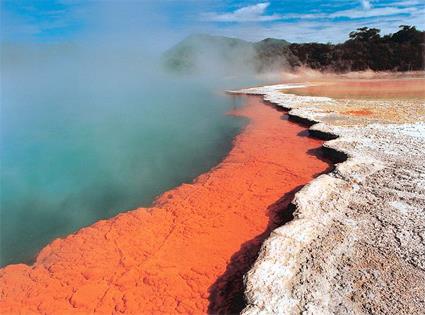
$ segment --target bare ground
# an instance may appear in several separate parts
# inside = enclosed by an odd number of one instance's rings
[[[339,164],[331,173],[320,176],[296,194],[293,202],[296,207],[294,220],[275,230],[262,246],[258,259],[245,278],[245,294],[247,305],[243,314],[423,314],[425,304],[425,101],[419,97],[370,99],[345,99],[287,94],[291,88],[301,89],[301,85],[291,84],[241,90],[237,93],[263,94],[266,101],[288,108],[291,119],[311,122],[310,133],[315,136],[331,139],[335,135],[339,137],[324,144],[329,154],[344,154],[348,160]]]

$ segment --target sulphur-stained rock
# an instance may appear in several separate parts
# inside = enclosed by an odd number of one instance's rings
[[[310,126],[311,134],[321,135],[330,134],[338,135],[337,139],[325,142],[324,147],[329,149],[328,154],[344,153],[347,160],[339,164],[331,173],[318,177],[295,195],[295,217],[293,221],[273,231],[262,247],[257,261],[245,277],[245,294],[247,305],[242,314],[423,314],[425,306],[425,103],[422,99],[350,100],[336,100],[326,97],[301,96],[289,94],[291,88],[299,89],[301,85],[279,85],[242,90],[237,93],[262,94],[267,101],[290,110],[289,114],[318,124]]]

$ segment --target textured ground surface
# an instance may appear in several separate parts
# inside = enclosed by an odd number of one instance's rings
[[[337,165],[335,170],[316,179],[297,193],[293,202],[296,207],[294,220],[275,230],[262,246],[259,257],[245,278],[246,286],[245,293],[248,303],[243,314],[423,314],[425,307],[425,107],[423,98],[411,98],[402,100],[398,98],[362,100],[344,99],[336,100],[324,97],[304,96],[285,94],[281,90],[298,86],[280,85],[237,91],[250,94],[263,94],[266,100],[292,110],[288,113],[295,119],[301,118],[319,122],[310,128],[311,133],[318,135],[334,134],[340,137],[324,144],[334,156],[336,151],[343,152],[348,156],[348,160]]]
[[[235,113],[250,118],[251,122],[240,136],[236,138],[233,149],[221,164],[210,172],[201,176],[192,184],[186,184],[163,194],[151,208],[135,210],[95,224],[63,239],[56,240],[42,250],[33,266],[21,265],[10,265],[0,271],[0,314],[33,313],[59,314],[78,313],[120,313],[143,314],[149,313],[166,314],[182,313],[229,312],[239,310],[238,295],[241,291],[242,277],[256,257],[261,242],[269,232],[285,220],[285,210],[295,191],[328,168],[328,164],[315,156],[315,150],[324,142],[306,137],[304,128],[281,118],[283,114],[270,106],[266,106],[257,98],[251,97],[248,106]]]
[[[398,99],[406,99],[425,98],[425,83],[423,78],[417,77],[408,77],[410,78],[388,79],[348,79],[336,81],[337,80],[324,80],[300,89],[294,88],[290,90],[290,94],[309,96],[322,96],[340,99]]]

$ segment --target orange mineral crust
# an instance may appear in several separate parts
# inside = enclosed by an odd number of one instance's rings
[[[344,113],[351,115],[358,116],[367,116],[372,114],[373,112],[367,109],[358,109],[360,110],[355,110],[345,111]]]
[[[100,221],[63,239],[57,239],[43,249],[38,256],[34,265],[10,265],[0,271],[0,314],[30,314],[34,313],[57,314],[85,314],[89,313],[110,314],[126,313],[131,314],[171,314],[180,313],[189,314],[235,312],[241,309],[242,276],[249,268],[256,256],[261,242],[273,228],[282,223],[288,213],[287,206],[295,191],[319,174],[327,170],[329,166],[325,161],[318,159],[315,153],[323,142],[303,136],[303,128],[282,118],[282,113],[270,106],[264,105],[258,97],[247,99],[247,105],[233,114],[248,117],[250,122],[243,132],[235,139],[233,148],[227,157],[216,168],[201,176],[192,184],[185,184],[162,195],[151,208],[142,208],[121,214],[111,219]]]

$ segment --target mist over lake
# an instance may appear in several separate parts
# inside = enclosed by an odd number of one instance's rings
[[[224,114],[238,103],[221,91],[253,83],[253,78],[189,75],[181,76],[164,72],[158,59],[145,56],[142,51],[115,48],[87,50],[72,44],[45,45],[4,45],[2,54],[1,135],[0,155],[2,172],[1,219],[1,265],[32,261],[36,253],[51,240],[68,234],[101,219],[109,218],[122,211],[149,205],[157,195],[183,182],[190,182],[198,175],[219,163],[231,147],[232,140],[245,124],[243,119]]]

